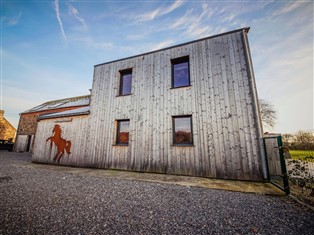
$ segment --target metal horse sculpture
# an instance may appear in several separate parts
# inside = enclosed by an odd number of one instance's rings
[[[52,149],[53,143],[56,145],[57,149],[57,153],[54,158],[54,162],[56,160],[59,162],[64,154],[64,150],[65,151],[69,154],[72,152],[70,152],[71,146],[71,141],[68,141],[64,139],[61,137],[62,131],[60,125],[56,124],[52,132],[54,133],[51,137],[47,138],[46,142],[50,140],[50,149]]]

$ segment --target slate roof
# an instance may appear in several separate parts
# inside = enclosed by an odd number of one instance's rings
[[[57,100],[47,102],[32,108],[21,113],[22,114],[44,111],[57,109],[62,108],[72,107],[81,106],[86,106],[90,104],[90,95],[85,95],[87,96],[81,96],[68,98]]]
[[[61,112],[47,114],[43,114],[38,117],[38,120],[54,118],[63,117],[76,116],[81,115],[85,115],[90,113],[90,106],[86,106],[84,107],[78,108],[71,110],[69,110]]]

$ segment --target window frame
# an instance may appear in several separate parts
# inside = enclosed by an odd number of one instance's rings
[[[130,124],[130,119],[118,119],[120,120],[116,120],[116,136],[115,145],[120,146],[129,146],[130,129],[129,131],[128,129],[128,143],[123,143],[119,142],[120,127],[121,129],[120,124],[122,122],[129,122],[129,126]]]
[[[171,89],[174,89],[183,87],[187,87],[191,86],[190,71],[190,64],[189,55],[181,57],[172,59],[171,60]],[[188,64],[188,83],[187,85],[179,86],[173,86],[175,85],[174,82],[174,65],[183,63],[187,62]]]
[[[172,145],[175,146],[184,146],[182,147],[186,146],[189,147],[194,146],[193,133],[193,126],[192,115],[180,115],[176,116],[172,116]],[[175,119],[177,118],[190,118],[191,137],[191,142],[189,143],[181,143],[183,144],[177,143],[175,141]]]
[[[132,90],[133,74],[133,69],[131,68],[127,68],[129,69],[119,70],[120,77],[119,78],[119,85],[118,96],[127,96],[132,94]],[[129,75],[127,74],[131,74],[131,83],[130,87],[131,85],[130,93],[124,94],[122,94],[123,88],[123,79],[124,81],[123,76],[125,75]]]

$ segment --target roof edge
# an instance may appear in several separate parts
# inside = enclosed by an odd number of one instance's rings
[[[48,104],[55,102],[60,102],[65,101],[69,99],[77,99],[90,97],[92,95],[84,95],[82,96],[70,97],[56,100],[48,101],[37,106]]]
[[[17,129],[4,117],[3,116],[4,121],[6,121],[9,125],[11,127],[16,131]]]
[[[90,111],[83,111],[85,112],[81,112],[69,114],[61,114],[53,116],[47,116],[49,117],[41,116],[43,117],[39,116],[37,119],[37,120],[52,119],[64,117],[69,117],[76,116],[85,115],[89,115],[90,113]]]
[[[62,99],[55,100],[49,101],[46,102],[38,105],[27,110],[23,112],[19,113],[19,115],[29,113],[39,112],[37,111],[28,111],[35,108],[37,108],[35,107],[51,104],[53,103],[65,101],[71,99],[78,99],[91,97],[91,95],[84,95],[82,96],[70,97]],[[76,106],[72,106],[70,107],[82,106],[82,105],[77,105]],[[58,107],[54,108],[57,109],[58,109]],[[87,106],[88,105],[84,105],[83,106]],[[53,110],[52,108],[51,110]]]
[[[124,60],[133,58],[150,54],[177,47],[182,46],[204,40],[222,36],[224,35],[242,31],[248,33],[250,29],[250,27],[244,27],[239,29],[238,29],[210,36],[199,39],[194,40],[179,44],[167,47],[160,49],[147,52],[119,59],[106,62],[94,65],[94,68],[99,66],[107,64]]]
[[[30,114],[38,112],[42,112],[40,111],[25,111],[21,113],[19,113],[19,115],[26,114]],[[90,106],[90,104],[85,104],[87,105],[74,105],[69,107],[83,107]],[[51,110],[56,110],[61,108],[59,107],[55,107],[57,108],[48,109]],[[58,113],[56,112],[51,112],[54,113]],[[42,110],[45,111],[47,110]]]

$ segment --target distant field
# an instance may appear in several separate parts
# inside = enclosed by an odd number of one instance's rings
[[[309,150],[289,150],[289,152],[291,156],[292,159],[302,160],[305,161],[314,162],[314,149],[313,151]]]

